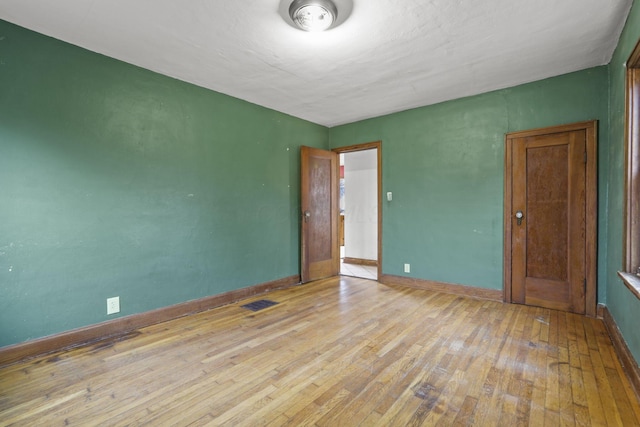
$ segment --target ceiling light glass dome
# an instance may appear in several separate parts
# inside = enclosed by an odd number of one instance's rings
[[[337,9],[334,3],[330,0],[294,0],[289,7],[289,14],[294,23],[301,29],[307,31],[323,31],[328,29],[335,23],[337,16]]]

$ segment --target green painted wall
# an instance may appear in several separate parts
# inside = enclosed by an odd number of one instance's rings
[[[494,289],[503,289],[503,207],[504,135],[509,132],[595,119],[600,120],[600,174],[607,174],[608,114],[607,67],[598,67],[583,71],[511,88],[336,127],[330,130],[331,148],[378,140],[382,140],[383,170],[383,193],[393,191],[393,202],[383,201],[383,273]],[[403,273],[403,263],[411,263],[411,274]],[[601,263],[600,277],[604,277],[606,264]],[[600,255],[606,254],[606,245],[600,244]],[[599,300],[604,300],[604,289],[599,289]],[[600,210],[604,209],[606,200],[602,200]],[[601,236],[605,235],[605,228],[601,227]]]
[[[0,347],[110,319],[106,314],[106,298],[120,295],[123,316],[293,275],[299,274],[298,209],[299,145],[327,147],[329,129],[141,69],[0,21]]]
[[[106,315],[105,298],[120,295],[124,316],[299,273],[298,192],[299,146],[336,147],[377,140],[383,140],[383,192],[392,191],[395,197],[383,206],[383,272],[403,276],[402,263],[412,263],[411,277],[496,289],[502,288],[503,190],[504,133],[593,119],[599,120],[599,220],[598,300],[607,304],[636,357],[640,361],[640,335],[634,321],[640,306],[615,276],[622,263],[624,62],[640,36],[640,10],[636,1],[611,64],[529,84],[328,129],[283,114],[134,67],[0,21],[0,296],[0,347],[114,318]]]
[[[601,198],[606,198],[608,210],[607,214],[608,244],[609,249],[606,261],[607,267],[607,274],[605,282],[607,289],[607,305],[635,358],[640,361],[640,328],[638,328],[638,315],[640,311],[640,301],[633,296],[618,278],[616,272],[622,269],[623,263],[622,253],[623,249],[624,209],[624,178],[625,174],[624,161],[625,144],[624,135],[625,111],[625,63],[640,38],[640,6],[638,2],[634,1],[631,11],[614,55],[609,65],[610,109],[610,131],[609,164],[607,180],[608,184],[608,191],[604,196],[601,192]]]

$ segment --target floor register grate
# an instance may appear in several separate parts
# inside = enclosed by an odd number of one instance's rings
[[[254,301],[254,302],[246,304],[241,306],[242,307],[255,312],[272,306],[278,304],[278,302],[263,299],[263,300]]]

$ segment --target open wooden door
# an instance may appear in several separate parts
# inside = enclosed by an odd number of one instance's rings
[[[595,273],[596,145],[596,133],[595,122],[582,123],[508,134],[506,141],[505,212],[505,299],[510,302],[538,306],[594,316],[596,307]]]
[[[301,228],[301,279],[303,283],[319,279],[339,275],[339,246],[338,242],[339,200],[338,196],[339,182],[339,170],[338,153],[302,146],[301,151],[301,211],[302,215]]]

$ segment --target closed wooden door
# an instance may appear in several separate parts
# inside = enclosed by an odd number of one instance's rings
[[[505,208],[505,228],[509,233],[510,252],[504,261],[511,276],[505,278],[505,287],[510,284],[510,302],[543,307],[584,314],[595,314],[595,208],[595,172],[589,165],[595,166],[595,122],[585,123],[511,134],[507,135],[507,168],[509,173],[506,177]]]
[[[338,222],[339,218],[338,205],[339,165],[337,153],[303,146],[301,151],[301,277],[303,283],[339,274]]]

